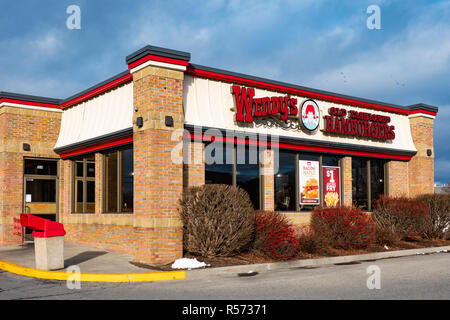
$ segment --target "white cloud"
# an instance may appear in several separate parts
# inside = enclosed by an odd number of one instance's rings
[[[51,30],[36,39],[31,41],[31,49],[40,54],[45,54],[52,55],[57,53],[57,51],[63,47],[62,41],[60,33],[54,30]]]
[[[404,36],[398,36],[385,43],[378,49],[356,55],[350,63],[325,71],[318,75],[311,78],[309,82],[311,86],[334,88],[333,90],[344,90],[350,87],[361,94],[366,95],[385,90],[400,89],[394,85],[403,86],[426,81],[448,70],[450,59],[450,25],[440,24],[439,25],[416,28],[410,31]],[[342,73],[348,76],[348,84],[344,84],[341,77]]]
[[[352,30],[351,26],[347,28],[337,27],[321,37],[325,39],[332,35],[339,36],[346,34],[343,40],[348,39],[348,46],[353,47],[353,52],[349,52],[349,56],[343,56],[341,61],[336,59],[336,65],[308,78],[305,84],[314,87],[337,92],[348,93],[361,96],[379,96],[381,100],[387,95],[406,96],[418,86],[422,86],[430,82],[436,81],[436,77],[441,77],[445,75],[450,66],[450,1],[429,6],[422,10],[418,18],[410,20],[408,25],[399,33],[391,35],[387,29],[379,31],[365,31],[367,36],[387,37],[379,47],[369,46],[370,49],[364,49],[360,44],[357,48],[355,40],[359,33],[344,30]]]

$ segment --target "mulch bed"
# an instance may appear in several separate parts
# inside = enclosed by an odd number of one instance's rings
[[[384,246],[378,245],[371,245],[363,249],[352,249],[348,250],[332,248],[327,248],[320,252],[313,254],[299,252],[292,260],[310,259],[328,257],[352,255],[391,251],[410,249],[414,249],[431,247],[450,246],[450,240],[440,240],[436,239],[432,240],[420,239],[411,239],[407,241],[399,241],[393,246],[389,246],[387,251]],[[276,262],[280,262],[280,260],[274,260],[252,251],[248,251],[231,257],[201,257],[186,253],[183,258],[195,258],[200,261],[210,265],[208,268],[253,264]],[[171,262],[170,264],[160,265],[153,265],[147,267],[163,271],[168,271],[177,270],[171,268]],[[145,267],[142,263],[140,267]]]

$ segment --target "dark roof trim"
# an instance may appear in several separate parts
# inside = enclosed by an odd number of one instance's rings
[[[347,100],[388,107],[389,108],[404,110],[406,114],[413,110],[421,109],[436,113],[437,113],[438,109],[437,107],[424,104],[418,104],[410,106],[403,106],[384,102],[357,97],[335,93],[292,84],[273,80],[230,71],[189,63],[187,72],[195,74],[195,70],[199,70],[224,75],[241,79],[244,79],[273,85],[317,94],[326,96],[335,97]]]
[[[436,113],[438,112],[438,107],[426,104],[420,103],[412,105],[405,107],[412,111],[419,110],[424,110]]]
[[[148,55],[154,55],[174,59],[186,61],[190,61],[190,53],[186,52],[169,49],[160,47],[152,46],[148,45],[127,56],[126,59],[126,64],[130,64]]]
[[[4,91],[0,92],[0,99],[4,98],[6,99],[21,100],[40,103],[49,104],[59,105],[60,104],[62,100],[60,99],[52,98],[37,96],[21,94],[8,92],[2,92]]]
[[[131,127],[126,129],[107,134],[90,139],[75,143],[65,146],[57,148],[54,149],[55,153],[66,153],[66,152],[82,148],[110,140],[130,135],[134,134],[133,133],[133,128]]]
[[[99,83],[89,88],[71,96],[61,101],[61,104],[65,103],[92,91],[96,89],[122,77],[130,73],[129,69],[124,71],[111,77],[106,80]]]

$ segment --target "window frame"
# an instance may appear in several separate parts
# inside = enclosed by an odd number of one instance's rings
[[[124,150],[131,149],[133,152],[133,203],[134,201],[134,149],[132,144],[129,144],[116,149],[105,150],[102,154],[102,192],[101,190],[102,198],[102,214],[134,214],[134,202],[132,211],[122,211],[122,205],[123,195],[121,190],[123,181],[122,171],[123,167],[123,159],[122,155]],[[117,211],[106,211],[106,193],[107,189],[106,187],[107,183],[106,160],[106,154],[117,153],[117,168],[116,173],[117,191],[117,200],[116,198]]]
[[[94,160],[89,160],[86,158],[90,155],[85,155],[81,158],[73,159],[72,162],[72,202],[71,200],[72,206],[72,213],[77,214],[95,214],[95,206],[96,202],[95,193],[95,183],[96,185],[95,176],[95,172],[93,177],[87,177],[87,163],[93,163],[95,169],[95,154],[93,154]],[[94,211],[86,211],[87,205],[87,184],[88,180],[90,182],[94,182]],[[83,192],[82,197],[82,211],[77,213],[77,202],[78,190],[77,185],[78,180],[82,182],[82,188]],[[83,165],[83,176],[78,178],[77,174],[77,163],[81,162]]]
[[[361,159],[361,162],[365,160],[366,164],[366,181],[367,187],[366,185],[367,203],[367,210],[368,212],[372,212],[372,200],[371,171],[372,167],[371,158],[358,157],[354,157],[357,159]],[[387,159],[380,159],[384,161],[383,166],[383,195],[387,195],[389,191],[389,169],[388,171],[389,165],[389,160]],[[353,191],[352,194],[352,203],[354,203],[353,195]],[[352,175],[352,184],[353,182],[353,173]]]
[[[258,183],[259,191],[258,189],[259,194],[258,198],[259,205],[259,209],[255,208],[255,210],[264,210],[264,191],[263,193],[264,187],[264,180],[262,174],[262,163],[259,159],[261,151],[267,149],[261,149],[257,146],[258,158]],[[231,173],[232,177],[232,182],[230,185],[235,187],[239,186],[237,184],[237,144],[234,143],[232,148],[233,152],[232,156],[233,158],[232,169]],[[226,152],[229,143],[225,142],[223,144],[223,151]],[[207,166],[205,163],[205,177],[206,175]],[[246,147],[249,145],[244,145],[244,151]],[[246,159],[246,163],[247,161],[249,159]],[[269,149],[271,148],[266,148]]]

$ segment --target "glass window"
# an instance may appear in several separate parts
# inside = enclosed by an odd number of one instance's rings
[[[225,145],[213,144],[209,144],[205,146],[205,184],[222,184],[233,185],[233,156],[234,148],[233,146],[226,148]],[[222,150],[216,150],[219,149],[213,146],[220,146]],[[223,155],[220,158],[220,152]]]
[[[122,189],[121,187],[123,193],[121,199],[121,212],[133,212],[133,148],[123,150],[121,153],[122,159]]]
[[[104,153],[104,174],[103,178],[104,184],[103,204],[104,212],[108,213],[127,212],[133,212],[133,148],[130,146],[122,149],[110,151]]]
[[[322,166],[339,166],[339,162],[341,158],[342,157],[336,156],[332,156],[326,155],[328,156],[322,156]]]
[[[379,196],[385,193],[385,168],[386,160],[376,159],[352,158],[352,192],[353,202],[358,206],[365,210],[371,211],[373,201],[377,200]]]
[[[95,212],[95,156],[92,154],[73,160],[74,167],[73,171],[74,182],[73,211],[77,213],[91,213]]]
[[[50,203],[56,202],[56,181],[53,179],[44,179],[26,178],[26,191],[29,196],[32,200],[29,202],[52,202]]]
[[[95,163],[91,162],[87,162],[87,171],[86,176],[89,177],[95,177]]]
[[[352,157],[352,195],[353,203],[357,206],[363,209],[368,209],[368,200],[367,193],[368,195],[367,188],[368,188],[367,181],[368,176],[367,171],[367,159],[362,158],[358,158]]]
[[[241,188],[247,191],[253,204],[255,210],[260,210],[260,187],[259,164],[259,152],[258,148],[252,147],[247,146],[249,145],[237,145],[236,162],[236,185]]]
[[[259,165],[259,149],[255,146],[251,146],[237,145],[239,146],[214,144],[205,145],[205,184],[220,184],[235,185],[247,191],[255,209],[260,209],[260,188]]]
[[[118,208],[117,203],[118,205],[118,151],[113,151],[115,152],[108,153],[104,155],[104,175],[105,173],[104,182],[104,210],[107,212],[117,212]]]
[[[277,158],[275,155],[275,162],[278,158],[278,163],[275,163],[275,168],[278,168],[278,172],[274,172],[275,203],[275,211],[296,211],[296,158],[296,154],[294,153],[279,151]]]
[[[84,168],[83,161],[77,161],[76,164],[76,176],[79,177],[83,177],[84,173],[82,172],[84,171],[83,168]]]
[[[25,168],[24,169],[24,174],[33,175],[51,175],[56,176],[57,174],[57,161],[48,160],[32,159],[25,159],[24,164]]]
[[[385,194],[385,165],[386,161],[379,159],[370,159],[370,177],[371,203],[379,198],[379,196]]]

